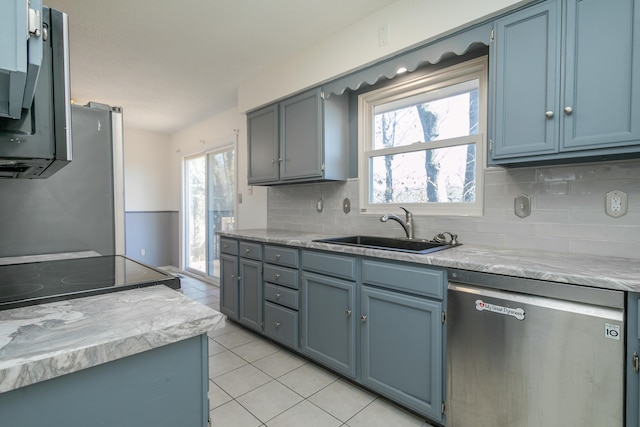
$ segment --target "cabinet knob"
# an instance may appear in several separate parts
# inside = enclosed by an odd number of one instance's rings
[[[280,299],[281,298],[281,294],[277,293],[275,295],[276,299]]]
[[[550,119],[553,118],[554,114],[554,112],[552,111],[546,111],[545,114],[546,117]]]
[[[281,323],[279,322],[275,322],[275,327],[278,328],[279,328],[279,327]]]
[[[233,273],[231,276],[231,279],[235,279],[236,277]]]
[[[366,321],[367,317],[366,315],[361,315],[361,321],[364,322]]]
[[[351,309],[347,309],[346,312],[347,316],[350,317],[352,313],[352,310]]]
[[[275,256],[276,260],[280,260],[281,256],[280,254],[276,254]]]
[[[276,159],[272,159],[271,163],[274,164],[276,164],[277,160]]]
[[[245,250],[247,254],[251,252],[251,249],[248,248],[246,249]]]
[[[242,280],[242,277],[241,276],[237,276],[237,278],[238,282]]]
[[[567,106],[564,108],[564,112],[568,115],[572,114],[573,111],[572,108],[573,107]]]
[[[228,250],[229,246],[228,244],[224,244],[223,246],[226,250],[227,248]]]
[[[280,276],[281,278],[280,274],[275,273],[277,274],[275,274],[275,279],[276,281],[279,280]]]

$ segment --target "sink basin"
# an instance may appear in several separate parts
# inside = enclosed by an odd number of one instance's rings
[[[450,248],[455,246],[459,246],[459,244],[454,245],[428,240],[400,238],[393,238],[370,236],[347,236],[343,237],[319,239],[313,241],[318,242],[369,248],[423,254],[438,251]]]

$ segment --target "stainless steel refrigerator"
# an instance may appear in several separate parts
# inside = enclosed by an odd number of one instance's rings
[[[83,251],[95,251],[106,256],[124,252],[124,226],[122,159],[122,115],[119,109],[99,104],[90,104],[90,106],[72,106],[72,119],[73,153],[72,162],[47,179],[0,179],[0,257]]]

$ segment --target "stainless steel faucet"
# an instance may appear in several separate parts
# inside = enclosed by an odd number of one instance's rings
[[[412,213],[403,207],[399,207],[405,211],[405,220],[394,214],[386,214],[380,217],[380,222],[386,222],[391,219],[398,222],[403,228],[406,234],[408,239],[414,239],[414,235]]]

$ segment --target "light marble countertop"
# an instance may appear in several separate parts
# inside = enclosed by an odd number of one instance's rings
[[[640,292],[640,260],[631,258],[600,257],[585,255],[485,247],[465,244],[461,246],[427,254],[414,254],[394,251],[380,250],[316,242],[312,240],[339,236],[270,229],[248,229],[242,230],[219,232],[221,236],[248,239],[261,242],[337,252],[341,253],[373,257],[431,265],[436,266],[504,275],[589,286],[606,289]]]
[[[160,285],[88,297],[0,311],[0,393],[136,354],[206,333],[213,329],[224,326],[225,318],[221,313],[196,302],[165,286]]]

